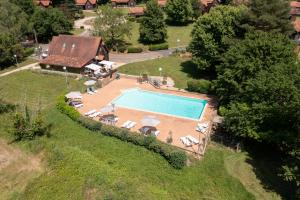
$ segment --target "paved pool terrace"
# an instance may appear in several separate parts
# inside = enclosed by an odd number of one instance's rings
[[[124,91],[138,88],[142,90],[162,93],[206,100],[207,102],[199,120],[191,119],[151,112],[122,107],[118,107],[114,113],[119,119],[115,126],[121,127],[123,123],[129,120],[137,122],[137,125],[130,130],[138,132],[138,131],[142,126],[141,121],[145,115],[153,115],[160,120],[160,124],[156,127],[160,132],[157,138],[165,143],[170,131],[172,132],[173,140],[172,144],[186,150],[193,152],[197,152],[199,146],[195,145],[191,147],[187,147],[180,141],[180,137],[190,135],[200,140],[204,138],[204,135],[195,130],[198,123],[211,121],[216,114],[216,103],[215,99],[206,95],[187,92],[183,92],[175,90],[158,89],[147,83],[140,84],[135,79],[122,77],[121,79],[115,80],[110,83],[103,88],[99,88],[96,94],[92,95],[86,94],[88,93],[83,94],[83,107],[79,109],[79,113],[83,114],[93,109],[99,110],[115,100],[122,95]],[[98,121],[98,118],[94,119]]]

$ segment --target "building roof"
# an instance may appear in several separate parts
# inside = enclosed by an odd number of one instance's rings
[[[158,5],[163,7],[166,6],[167,2],[167,0],[158,0]]]
[[[144,7],[130,7],[129,10],[129,14],[136,15],[143,15],[144,13],[144,9],[145,11]]]
[[[300,8],[300,2],[295,1],[291,1],[290,4],[291,7],[296,8]]]
[[[92,4],[95,5],[96,4],[96,0],[75,0],[75,4],[78,5],[85,5],[88,1]]]
[[[100,37],[83,37],[67,35],[60,35],[58,36],[54,36],[49,46],[48,57],[41,61],[41,64],[64,66],[75,68],[81,68],[95,58],[97,54],[102,41]]]
[[[216,3],[215,2],[215,0],[200,0],[201,4],[206,7],[210,4]]]
[[[41,6],[48,7],[51,3],[52,5],[52,0],[36,0],[36,3],[39,5],[43,5]]]

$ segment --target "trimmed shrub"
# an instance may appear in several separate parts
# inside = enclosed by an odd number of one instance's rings
[[[123,53],[127,50],[127,46],[125,45],[120,45],[117,50],[118,51],[122,53]]]
[[[64,96],[60,96],[57,101],[57,109],[68,116],[73,120],[77,122],[86,128],[90,130],[95,132],[99,132],[104,135],[114,137],[124,141],[132,143],[136,145],[143,146],[149,150],[159,154],[165,158],[174,168],[179,169],[184,168],[187,158],[185,153],[177,148],[170,145],[157,140],[154,136],[146,136],[139,134],[135,132],[131,132],[126,129],[124,129],[108,125],[106,125],[88,118],[80,115],[80,114],[75,108],[68,105],[65,101]]]
[[[202,80],[192,80],[187,82],[187,90],[189,91],[203,93],[208,94],[211,90],[211,82],[208,80],[200,79]]]
[[[144,50],[140,47],[128,47],[127,52],[130,53],[140,53]]]
[[[171,152],[169,159],[169,163],[175,168],[177,169],[181,169],[185,166],[187,159],[187,158],[185,153],[181,151],[173,151],[175,152]]]
[[[163,43],[161,44],[157,44],[149,45],[149,50],[151,51],[164,50],[169,48],[169,45],[167,43]]]

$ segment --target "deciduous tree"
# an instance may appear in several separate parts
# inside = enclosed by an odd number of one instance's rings
[[[166,12],[168,16],[168,20],[170,23],[179,24],[184,24],[188,23],[193,14],[193,11],[192,6],[190,0],[168,0],[166,6]]]

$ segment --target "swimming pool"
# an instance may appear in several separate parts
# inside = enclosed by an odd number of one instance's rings
[[[132,89],[123,92],[119,97],[112,102],[117,106],[122,107],[151,112],[169,115],[197,120],[200,118],[208,101],[199,99],[167,94],[154,92],[138,89]]]

